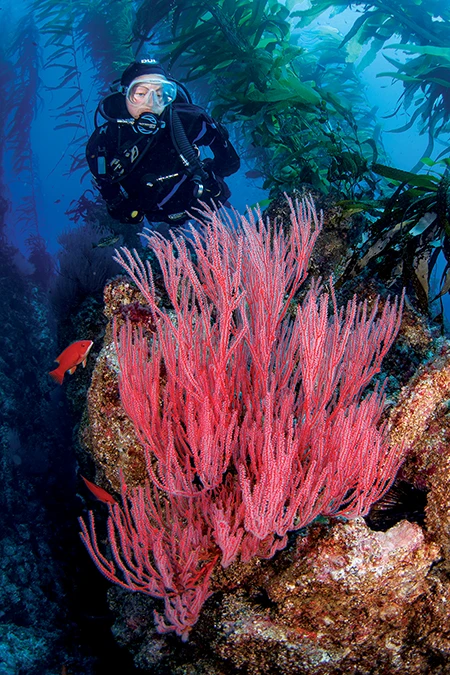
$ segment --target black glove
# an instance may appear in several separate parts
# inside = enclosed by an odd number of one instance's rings
[[[144,218],[144,214],[133,207],[132,203],[124,197],[121,197],[107,204],[107,211],[111,217],[125,224],[138,224],[142,222]]]
[[[205,171],[211,176],[214,176],[214,159],[209,157],[205,158],[202,162],[202,166]]]
[[[228,200],[231,195],[230,189],[221,176],[217,175],[214,171],[214,158],[207,158],[202,162],[204,170],[209,174],[209,179],[205,181],[205,190],[203,199],[207,201],[212,199],[217,204],[222,204]]]

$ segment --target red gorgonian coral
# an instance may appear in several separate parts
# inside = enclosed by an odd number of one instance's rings
[[[100,570],[112,582],[165,600],[164,618],[155,614],[159,632],[174,631],[185,640],[209,594],[210,575],[219,558],[224,568],[239,558],[245,562],[254,556],[270,557],[285,545],[287,533],[311,523],[318,515],[356,516],[367,513],[371,505],[390,487],[402,458],[401,448],[389,445],[385,424],[379,424],[385,398],[377,388],[365,397],[362,391],[377,372],[399,329],[400,313],[397,302],[386,302],[378,317],[377,305],[369,314],[366,305],[354,299],[338,311],[333,291],[328,294],[314,281],[293,318],[286,311],[306,276],[307,265],[321,224],[310,201],[291,206],[291,227],[288,237],[280,225],[264,222],[260,214],[223,223],[220,214],[207,210],[202,231],[190,233],[194,259],[183,236],[170,242],[154,234],[146,235],[161,267],[172,311],[158,307],[151,267],[124,248],[117,258],[144,295],[156,326],[152,340],[128,324],[116,332],[116,348],[120,365],[120,399],[147,454],[148,485],[130,491],[122,484],[122,505],[109,505],[108,534],[114,560],[108,560],[99,549],[91,513],[89,527],[81,520],[83,541]]]

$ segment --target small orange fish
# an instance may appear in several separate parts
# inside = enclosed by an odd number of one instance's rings
[[[67,371],[72,375],[80,363],[85,367],[88,354],[93,344],[93,342],[89,340],[80,340],[69,345],[55,360],[60,365],[48,374],[59,384],[63,383],[64,376]]]
[[[90,481],[80,474],[83,480],[88,488],[96,498],[103,502],[107,504],[117,504],[116,500],[104,489]]]

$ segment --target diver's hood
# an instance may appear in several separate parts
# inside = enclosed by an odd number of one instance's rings
[[[118,122],[123,121],[126,123],[132,123],[133,119],[127,109],[124,95],[119,92],[115,92],[106,96],[98,105],[97,111],[105,120]]]

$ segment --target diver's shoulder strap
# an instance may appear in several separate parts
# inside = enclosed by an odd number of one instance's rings
[[[186,102],[176,102],[171,104],[171,108],[179,113],[185,113],[196,114],[199,116],[206,114],[205,110],[200,106],[190,102]]]
[[[229,139],[229,131],[221,123],[217,121],[203,108],[195,104],[181,103],[173,104],[173,108],[180,114],[186,113],[195,116],[203,118],[218,135],[222,140],[225,147]]]

